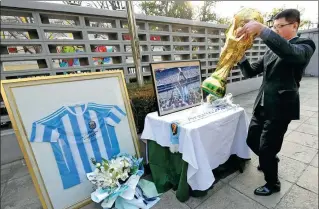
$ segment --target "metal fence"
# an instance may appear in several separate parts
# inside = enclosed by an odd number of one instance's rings
[[[136,81],[136,75],[131,50],[131,43],[125,12],[111,11],[66,5],[12,0],[2,2],[1,9],[1,62],[1,80],[37,76],[43,76],[58,75],[70,73],[95,72],[118,69],[123,70],[127,84]],[[151,76],[149,64],[155,62],[168,62],[176,60],[201,60],[201,75],[203,80],[215,70],[221,48],[224,44],[226,26],[173,18],[137,15],[136,20],[141,51],[141,62],[144,81],[151,81]],[[254,46],[246,54],[250,61],[255,61],[266,52],[266,47],[261,40],[255,40]],[[1,135],[14,137],[10,122],[3,104],[1,101]],[[239,69],[235,67],[231,72],[228,78],[228,83],[241,83],[244,79]],[[10,161],[7,155],[1,153],[2,162]]]

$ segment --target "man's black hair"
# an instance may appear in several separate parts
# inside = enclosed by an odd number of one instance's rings
[[[296,9],[287,9],[280,12],[274,16],[273,20],[278,20],[276,19],[284,18],[290,23],[292,23],[297,22],[299,27],[300,23],[300,12]]]

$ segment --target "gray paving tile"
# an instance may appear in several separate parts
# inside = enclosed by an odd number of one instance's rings
[[[305,121],[304,123],[307,124],[315,126],[319,127],[318,126],[318,118],[316,117],[310,117],[306,120]]]
[[[285,134],[284,137],[285,138],[294,130],[288,129],[287,130]]]
[[[259,162],[259,158],[254,152],[250,150],[251,161],[252,163],[257,162]]]
[[[301,123],[303,123],[311,117],[312,116],[308,116],[300,115],[300,119],[298,120],[297,121]]]
[[[10,181],[14,179],[20,178],[24,176],[29,175],[29,173],[28,169],[26,165],[21,163],[22,164],[17,164],[12,166],[10,171],[10,175],[9,180]]]
[[[317,107],[318,105],[318,100],[314,99],[308,99],[305,103],[304,101],[304,105],[308,106],[312,106]]]
[[[300,132],[306,133],[309,134],[317,135],[318,137],[318,126],[315,126],[307,124],[301,124],[296,130]]]
[[[288,130],[294,130],[298,128],[302,123],[299,121],[291,121],[288,127]]]
[[[315,113],[317,112],[305,110],[301,110],[300,113],[300,115],[307,116],[311,116]]]
[[[287,195],[282,199],[276,208],[277,209],[317,209],[318,207],[318,195],[314,193],[299,187],[300,186],[294,185]]]
[[[5,164],[1,165],[1,171],[5,169],[11,168],[12,164],[13,163],[7,163],[9,164]]]
[[[302,110],[306,110],[316,112],[318,112],[318,106],[315,107],[313,106],[302,105],[304,104],[302,102],[300,108]]]
[[[317,154],[312,161],[310,165],[311,165],[318,168],[318,154]]]
[[[264,198],[266,197],[257,196],[253,193],[256,188],[265,184],[263,173],[256,170],[257,169],[253,166],[248,166],[250,167],[247,167],[242,175],[239,175],[230,182],[229,185],[237,190],[241,192],[245,195],[251,198],[264,206],[268,208],[273,208],[279,203],[281,199],[288,191],[292,185],[292,184],[287,181],[283,180],[285,179],[280,179],[281,183],[281,191],[277,193],[272,194],[270,197]]]
[[[293,142],[285,141],[284,140],[280,154],[305,163],[310,163],[311,161],[317,153],[317,150],[312,148],[307,147]]]
[[[5,184],[1,184],[1,198],[5,189],[6,184],[4,183]]]
[[[313,148],[318,149],[318,136],[313,135],[299,132],[297,131],[293,131],[284,139],[291,142],[293,142],[309,147]]]
[[[245,99],[239,100],[239,104],[242,106],[251,106],[251,108],[254,104],[255,100],[255,98],[253,99]]]
[[[253,110],[253,107],[249,106],[242,106],[245,110],[246,112],[252,114]]]
[[[315,112],[311,117],[319,118],[319,113],[317,112]]]
[[[205,196],[201,197],[190,197],[190,199],[184,203],[187,205],[191,208],[193,209],[200,205],[202,203],[223,187],[225,184],[221,181],[220,181],[216,183],[213,188],[209,190]]]
[[[2,197],[1,202],[1,208],[19,209],[23,208],[34,209],[38,209],[42,208],[41,204],[38,198],[32,181],[30,176],[28,175],[21,178],[12,180],[13,181],[9,181],[6,187],[5,192]]]
[[[246,114],[248,118],[249,122],[250,122],[252,117],[252,113],[246,112]]]
[[[227,185],[224,186],[226,187],[224,187],[213,195],[197,208],[198,209],[266,209],[265,207],[254,201]]]
[[[101,209],[102,208],[100,203],[91,202],[91,203],[83,207],[80,208],[82,209]]]
[[[293,183],[297,182],[298,178],[302,175],[302,173],[307,166],[306,164],[290,158],[280,155],[279,154],[280,161],[278,165],[278,167],[279,173],[278,171],[279,177],[280,177],[292,183]]]
[[[300,97],[300,102],[302,103],[307,102],[310,98],[311,97],[301,96]]]
[[[298,178],[299,178],[306,167],[307,165],[304,163],[290,158],[279,154],[280,161],[278,165],[279,175],[279,177],[283,179],[292,183],[293,183],[297,182]],[[259,161],[257,158],[257,160],[252,162],[252,166],[254,166],[256,171],[257,171],[257,166],[259,165]]]
[[[238,175],[241,173],[238,171],[237,171],[232,174],[223,179],[220,180],[224,183],[227,184]],[[246,163],[248,164],[247,165],[252,162],[250,161]]]
[[[174,209],[189,209],[189,208],[186,204],[182,203],[179,202],[176,198],[175,194],[170,191],[169,191],[165,193],[160,197],[161,199],[156,205],[151,208],[154,209],[169,209],[167,208]]]
[[[1,169],[1,184],[7,182],[7,181],[10,177],[11,173],[10,174],[11,168],[11,166],[7,167],[5,167]]]
[[[302,175],[299,179],[297,183],[299,186],[309,190],[317,194],[318,194],[318,168],[312,166],[308,166],[304,173]]]

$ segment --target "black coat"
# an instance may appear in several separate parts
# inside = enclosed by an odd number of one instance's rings
[[[312,40],[296,37],[289,41],[284,39],[273,31],[272,30],[268,37],[263,39],[264,42],[269,48],[265,55],[256,62],[251,64],[246,60],[243,62],[238,64],[241,69],[244,76],[249,78],[257,75],[263,72],[263,81],[254,105],[254,111],[262,96],[263,91],[264,93],[264,104],[265,116],[269,119],[281,119],[296,120],[300,119],[300,104],[299,89],[300,83],[303,73],[311,58],[316,48],[315,44]]]

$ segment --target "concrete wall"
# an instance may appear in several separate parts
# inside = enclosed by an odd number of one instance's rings
[[[311,39],[315,42],[316,46],[316,50],[313,55],[306,69],[305,70],[305,75],[309,76],[313,76],[318,77],[319,70],[318,67],[318,46],[319,48],[318,39],[318,33],[319,29],[317,28],[313,29],[301,31],[300,32],[300,37],[306,38],[310,38]]]
[[[125,38],[129,32],[125,25],[127,21],[125,12],[109,11],[91,8],[38,2],[10,0],[1,2],[1,62],[1,80],[34,76],[43,76],[58,75],[68,73],[93,72],[116,69],[123,70],[127,82],[133,82],[137,79],[129,48],[131,42]],[[149,64],[155,62],[167,62],[177,60],[200,60],[202,79],[208,77],[215,70],[221,48],[224,43],[226,26],[173,18],[138,15],[136,17],[139,37],[142,50],[142,63],[144,80],[151,80]],[[1,165],[23,158],[19,148],[3,103],[1,101]],[[235,95],[245,93],[260,88],[261,77],[244,80],[239,68],[235,66],[228,78],[228,90]],[[253,47],[246,54],[250,61],[255,61],[265,53],[266,47],[259,38],[254,43]],[[80,53],[57,53],[58,46],[78,46],[84,50]],[[65,67],[60,67],[58,63],[63,59],[70,59],[79,58],[81,66]],[[107,57],[112,58],[113,62],[106,65],[95,64],[94,57]],[[92,49],[97,45],[112,46],[114,50],[107,52],[96,52]],[[97,39],[93,36],[97,34],[105,36]],[[153,37],[162,39],[160,41],[154,40]],[[93,25],[100,21],[98,27]],[[25,49],[30,49],[26,54]],[[11,48],[10,54],[7,48]]]

